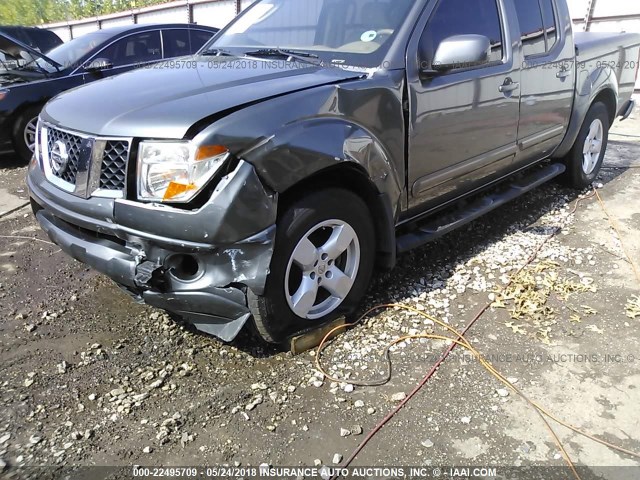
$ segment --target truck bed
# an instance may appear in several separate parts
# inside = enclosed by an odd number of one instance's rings
[[[583,89],[588,86],[593,80],[601,75],[603,69],[615,74],[619,84],[618,114],[633,95],[636,82],[636,74],[640,60],[640,34],[626,33],[575,32],[574,37],[576,48],[576,57],[578,78],[577,91],[578,96]]]

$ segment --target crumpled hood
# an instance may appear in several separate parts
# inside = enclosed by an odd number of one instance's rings
[[[43,112],[44,119],[58,126],[95,135],[155,138],[183,138],[190,127],[200,120],[254,102],[296,91],[362,77],[362,73],[289,62],[243,58],[196,57],[184,59],[137,70],[109,78],[63,93],[48,103]]]

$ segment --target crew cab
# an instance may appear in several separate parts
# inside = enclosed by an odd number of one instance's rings
[[[375,265],[393,269],[398,254],[439,237],[557,176],[580,190],[595,181],[605,156],[609,128],[616,118],[630,115],[640,52],[640,34],[574,34],[566,0],[258,0],[179,68],[143,69],[103,80],[57,96],[44,107],[38,122],[35,155],[29,167],[28,182],[35,217],[51,239],[70,255],[107,275],[138,300],[178,315],[203,331],[230,342],[249,321],[266,342],[280,343],[355,311],[369,285]]]

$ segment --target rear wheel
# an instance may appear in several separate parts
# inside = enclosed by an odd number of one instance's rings
[[[249,302],[253,315],[256,328],[262,338],[270,343],[280,343],[297,334],[318,328],[340,316],[355,310],[365,293],[372,275],[375,251],[375,235],[369,209],[361,198],[350,192],[340,189],[327,189],[310,194],[292,204],[279,219],[274,253],[264,295],[259,297],[249,293]]]
[[[566,183],[577,188],[586,188],[594,182],[600,172],[606,152],[610,123],[608,109],[602,102],[597,102],[590,108],[574,145],[566,158],[567,170],[565,176]]]
[[[13,140],[14,149],[25,162],[29,161],[35,149],[37,120],[41,110],[40,106],[26,108],[18,117],[14,125]]]

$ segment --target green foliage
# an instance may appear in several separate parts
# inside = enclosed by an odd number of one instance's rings
[[[0,24],[7,25],[36,25],[47,23],[91,17],[98,15],[106,14],[163,3],[168,0],[0,0]]]

